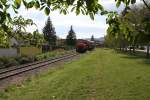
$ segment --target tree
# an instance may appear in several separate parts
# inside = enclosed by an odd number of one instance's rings
[[[150,10],[150,8],[149,4],[150,2],[148,2],[150,0],[142,0],[145,6]]]
[[[55,29],[52,24],[52,22],[49,16],[48,18],[44,28],[43,29],[44,39],[48,42],[51,47],[52,48],[56,46],[56,38],[57,40]]]
[[[112,36],[113,40],[116,38],[116,39],[120,45],[121,48],[124,48],[124,46],[122,47],[121,45],[125,43],[127,47],[128,46],[132,46],[133,47],[133,51],[135,51],[135,46],[138,45],[147,45],[147,58],[149,58],[149,54],[150,32],[150,15],[150,11],[143,5],[139,5],[135,6],[131,6],[127,12],[127,8],[124,9],[120,15],[116,14],[110,13],[107,19],[107,22],[109,25],[107,32],[107,38],[109,38],[109,36]],[[149,3],[148,6],[150,5]],[[108,39],[107,40],[108,42]]]
[[[34,36],[30,33],[26,33],[23,37],[23,41],[25,46],[30,46],[31,45],[31,41],[33,37]]]
[[[12,24],[16,32],[26,31],[26,27],[30,25],[35,25],[36,27],[36,24],[31,20],[33,19],[25,19],[21,16],[17,17],[14,17],[13,22],[12,20]]]
[[[13,37],[14,37],[18,40],[21,40],[22,41],[26,34],[28,34],[26,31],[26,27],[31,25],[35,25],[36,27],[36,24],[31,20],[33,19],[26,19],[21,16],[17,17],[14,17],[13,21],[12,19],[13,30],[14,28]]]
[[[66,38],[66,41],[67,45],[71,46],[75,46],[76,42],[76,33],[74,31],[72,25],[70,28],[70,32],[69,30],[68,34]]]
[[[43,34],[40,34],[38,30],[37,30],[33,32],[33,37],[31,43],[31,44],[35,46],[40,47],[44,44],[45,40],[44,42],[44,38]]]
[[[133,26],[132,28],[133,30],[132,35],[134,35],[135,36],[134,41],[136,44],[143,45],[147,45],[147,58],[149,58],[149,49],[150,37],[149,39],[150,35],[150,27],[149,29],[150,25],[150,13],[149,9],[142,4],[143,5],[132,6],[129,13],[126,16],[126,20],[127,18],[126,22],[128,22],[128,25],[132,25]],[[147,4],[147,6],[150,6],[150,4]],[[138,16],[140,17],[137,17]]]
[[[91,37],[91,41],[94,41],[95,40],[93,34]]]

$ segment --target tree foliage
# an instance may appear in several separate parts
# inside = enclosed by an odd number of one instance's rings
[[[96,40],[94,39],[94,35],[91,36],[91,41],[92,41]]]
[[[132,46],[133,48],[137,45],[149,45],[150,41],[150,22],[150,12],[145,5],[142,5],[141,4],[137,5],[131,6],[129,10],[128,11],[124,10],[123,10],[121,14],[115,14],[115,16],[110,14],[109,15],[107,19],[107,22],[109,26],[107,30],[107,35],[105,41],[106,44],[110,43],[111,44],[115,41],[117,41],[118,42],[114,45],[121,48],[127,48],[128,46]],[[109,38],[111,37],[112,42],[111,42],[107,39]],[[127,14],[124,14],[125,13]]]
[[[9,36],[12,37],[13,37],[18,41],[27,46],[28,44],[28,47],[31,43],[31,42],[33,35],[31,33],[27,32],[26,31],[26,27],[28,26],[35,25],[37,28],[37,26],[33,21],[32,19],[26,19],[21,16],[17,16],[13,18],[15,19],[12,20],[12,27],[13,29],[11,33],[13,33]]]
[[[7,36],[8,34],[1,29],[0,30],[0,48],[8,48],[9,46],[9,37]]]
[[[44,39],[48,42],[51,47],[57,46],[56,45],[56,38],[57,40],[55,29],[52,24],[50,17],[48,17],[47,21],[43,29]]]
[[[12,19],[12,24],[16,31],[17,32],[26,31],[26,27],[29,25],[35,25],[36,27],[36,24],[31,20],[33,19],[26,19],[21,16],[17,17],[14,17],[13,21]]]
[[[33,32],[32,43],[31,41],[32,45],[39,47],[41,47],[44,43],[45,42],[43,34],[40,34],[38,30],[37,30]]]
[[[11,17],[9,13],[8,14],[8,9],[11,8],[13,9],[15,13],[18,13],[18,9],[19,9],[22,3],[28,9],[33,8],[33,7],[39,10],[43,10],[47,16],[48,15],[49,15],[51,11],[58,10],[61,12],[59,13],[67,14],[69,12],[68,9],[71,8],[71,11],[76,13],[78,16],[81,12],[84,15],[88,15],[93,19],[94,19],[94,15],[99,13],[103,14],[106,13],[105,9],[103,7],[99,2],[99,0],[29,0],[31,1],[25,0],[15,0],[11,1],[7,0],[1,0],[0,3],[0,9],[1,9],[0,13],[1,19],[0,18],[0,23],[4,23],[11,19]],[[115,0],[117,8],[118,7],[119,7],[121,3],[124,3],[127,7],[129,4],[133,4],[137,1],[135,0]],[[145,0],[143,0],[144,3]],[[145,4],[147,4],[146,1]]]
[[[76,44],[76,33],[74,31],[72,25],[70,28],[70,32],[69,30],[68,34],[66,38],[66,41],[67,45],[71,46],[75,46]]]

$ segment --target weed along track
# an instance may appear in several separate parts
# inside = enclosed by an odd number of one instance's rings
[[[10,77],[18,75],[26,72],[31,71],[35,69],[37,69],[45,66],[48,65],[59,62],[60,61],[61,61],[73,58],[74,57],[78,55],[75,53],[70,53],[72,54],[67,54],[63,56],[56,57],[48,60],[40,61],[33,63],[20,66],[13,68],[6,69],[2,69],[0,72],[0,81]]]

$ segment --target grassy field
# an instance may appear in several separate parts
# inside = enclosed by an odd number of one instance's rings
[[[88,55],[83,55],[80,59],[66,64],[58,67],[49,71],[48,73],[35,77],[32,79],[17,87],[18,86],[13,86],[9,88],[4,92],[0,93],[0,100],[149,100],[150,98],[150,61],[134,56],[127,55],[119,53],[116,53],[115,51],[107,49],[97,49],[92,53]]]

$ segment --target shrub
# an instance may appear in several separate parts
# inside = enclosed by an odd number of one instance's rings
[[[44,53],[42,54],[36,55],[35,58],[36,61],[45,59],[49,59],[49,58],[53,57],[64,54],[67,52],[63,49],[59,49],[54,51]]]
[[[57,50],[54,51],[50,52],[49,52],[34,56],[34,57],[23,56],[13,57],[6,57],[0,58],[0,65],[1,69],[3,67],[9,67],[18,65],[23,64],[31,63],[32,62],[41,60],[46,59],[60,55],[64,54],[67,52],[65,50],[61,49]]]
[[[19,65],[19,63],[13,58],[8,58],[8,60],[6,64],[5,63],[5,67],[9,67]]]
[[[35,60],[37,61],[48,58],[45,56],[47,55],[41,54],[36,56],[35,55]]]
[[[34,62],[36,60],[32,57],[22,56],[23,57],[19,57],[18,61],[20,64],[24,64]]]
[[[8,67],[15,66],[19,64],[16,60],[17,59],[12,58],[5,57],[1,58],[0,57],[0,61],[3,67]]]

